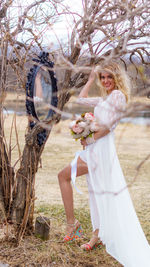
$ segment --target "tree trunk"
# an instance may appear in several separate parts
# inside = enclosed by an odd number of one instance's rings
[[[47,135],[45,140],[42,146],[39,146],[37,142],[37,134],[43,131],[43,128],[36,126],[38,127],[35,126],[32,131],[27,134],[26,139],[26,145],[25,145],[22,158],[21,165],[16,175],[17,186],[15,191],[13,194],[13,199],[11,213],[11,218],[12,222],[16,224],[20,224],[19,228],[18,229],[18,241],[19,241],[23,234],[27,226],[27,230],[33,230],[33,219],[34,207],[35,193],[34,189],[35,181],[35,175],[38,169],[38,166],[42,151],[43,151],[44,147],[49,135],[50,131],[47,131]]]

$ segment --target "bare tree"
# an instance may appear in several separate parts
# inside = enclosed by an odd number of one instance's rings
[[[74,13],[71,14],[74,17],[75,25],[72,31],[70,40],[69,61],[68,67],[69,69],[66,73],[65,81],[68,85],[68,80],[71,75],[71,70],[76,72],[75,79],[69,80],[70,87],[74,85],[78,88],[77,77],[80,77],[82,71],[84,77],[85,75],[85,66],[89,66],[92,64],[96,64],[103,60],[108,61],[113,58],[117,60],[121,59],[124,63],[131,62],[136,65],[141,64],[149,65],[149,53],[150,43],[148,38],[149,36],[149,18],[148,14],[150,6],[149,1],[96,1],[83,1],[83,15],[80,15],[77,21]],[[81,67],[75,68],[74,64],[83,56],[87,56],[88,62],[85,62]],[[64,57],[64,62],[67,62],[65,55]],[[84,79],[82,79],[82,84],[84,84]],[[80,82],[78,86],[82,86]],[[65,88],[66,84],[63,83]]]
[[[42,50],[42,32],[57,19],[55,9],[58,2],[42,0],[36,1],[24,8],[19,7],[21,13],[17,18],[13,16],[15,9],[15,2],[11,1],[3,1],[0,13],[1,27],[0,38],[1,64],[0,68],[1,82],[1,107],[0,111],[1,125],[0,129],[1,133],[0,166],[1,169],[0,174],[0,199],[1,221],[7,222],[9,220],[20,225],[18,229],[18,239],[20,239],[27,225],[29,229],[32,229],[34,204],[34,184],[35,174],[38,168],[38,163],[46,141],[44,142],[42,147],[38,146],[37,141],[37,134],[42,128],[34,129],[32,133],[28,127],[29,133],[31,136],[30,146],[28,140],[24,148],[23,153],[20,157],[21,162],[20,167],[14,176],[14,171],[11,165],[11,147],[8,149],[5,137],[3,122],[3,103],[9,83],[8,74],[8,68],[12,68],[16,76],[16,83],[25,90],[27,72],[25,63],[28,62],[35,52],[35,44],[38,50]],[[21,34],[26,36],[25,41],[19,36]],[[35,24],[36,26],[35,32],[33,29]],[[50,131],[50,129],[47,134],[47,139]],[[31,145],[31,139],[33,139],[33,143]],[[44,11],[45,7],[48,10]]]
[[[91,66],[114,59],[122,62],[126,68],[129,62],[132,62],[145,81],[145,77],[144,71],[139,68],[140,65],[145,66],[149,66],[150,46],[150,29],[149,22],[150,4],[149,0],[122,1],[118,0],[82,0],[82,7],[80,12],[73,11],[62,2],[58,1],[51,1],[41,0],[35,2],[24,9],[22,14],[18,16],[16,26],[10,21],[6,15],[8,11],[12,6],[12,1],[3,1],[0,12],[1,30],[1,111],[6,89],[7,79],[7,65],[11,66],[14,70],[20,83],[24,88],[26,77],[25,64],[29,58],[33,55],[33,44],[36,44],[39,50],[43,50],[44,34],[42,39],[41,34],[44,30],[45,25],[50,27],[54,19],[60,18],[65,16],[72,21],[72,31],[68,33],[68,43],[62,44],[57,35],[60,50],[48,52],[54,56],[56,69],[63,73],[59,81],[59,98],[58,109],[63,110],[64,105],[69,99],[72,93],[72,87],[79,88],[85,84],[87,80],[87,76],[90,72]],[[32,228],[33,215],[34,209],[34,187],[35,173],[37,172],[39,160],[44,148],[47,138],[40,148],[37,143],[37,133],[43,129],[40,125],[29,131],[26,137],[26,144],[21,159],[21,164],[15,178],[6,147],[3,132],[3,126],[1,120],[1,177],[0,200],[3,220],[10,217],[12,221],[20,224],[18,239],[20,239],[27,225]],[[52,125],[56,120],[59,121],[60,116],[59,114],[49,122],[48,138]],[[21,41],[17,37],[22,33],[28,33],[29,37],[25,41]],[[17,183],[13,195],[13,199],[11,202],[11,190],[14,179]],[[10,45],[13,49],[13,53],[9,53],[9,58],[7,52]],[[47,4],[47,13],[45,11],[44,4]],[[39,8],[41,16],[37,16]],[[54,13],[49,13],[48,10],[53,10]],[[148,78],[145,82],[149,83]]]

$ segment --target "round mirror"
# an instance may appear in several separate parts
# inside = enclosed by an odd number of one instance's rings
[[[56,113],[55,112],[55,107],[56,109],[58,103],[57,90],[57,80],[53,69],[54,67],[54,62],[50,61],[49,58],[49,53],[47,53],[43,51],[43,53],[42,51],[38,57],[39,58],[35,58],[31,59],[37,64],[34,64],[30,70],[27,75],[26,90],[26,107],[27,113],[29,117],[29,123],[31,130],[37,123],[37,121],[41,121],[46,120],[50,121]],[[45,137],[45,132],[46,130],[44,128],[43,141]],[[39,132],[40,136],[43,134]],[[42,144],[41,142],[40,145]]]
[[[34,83],[34,87],[33,98],[34,106],[37,117],[40,121],[45,120],[48,116],[49,111],[52,98],[52,82],[50,72],[47,66],[42,66],[37,69],[37,70]]]

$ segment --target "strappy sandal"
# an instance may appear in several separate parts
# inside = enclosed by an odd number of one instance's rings
[[[87,251],[93,250],[97,248],[101,248],[102,246],[102,242],[99,242],[97,243],[92,246],[89,245],[89,243],[84,244],[80,247],[84,250]]]
[[[93,250],[97,248],[101,248],[103,244],[101,241],[99,242],[96,241],[94,245],[92,247],[89,243],[89,242],[82,245],[81,244],[81,249],[87,251]],[[93,235],[92,238],[96,238],[98,241],[98,239],[97,235]]]
[[[83,231],[81,225],[77,220],[74,224],[66,224],[69,226],[73,227],[73,228],[72,232],[64,237],[63,241],[66,242],[74,241],[83,237]]]

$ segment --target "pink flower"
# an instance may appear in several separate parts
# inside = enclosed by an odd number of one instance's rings
[[[83,128],[81,128],[78,124],[74,124],[76,125],[73,125],[72,130],[74,133],[79,134],[83,132]]]
[[[90,111],[89,113],[85,113],[84,119],[85,118],[87,120],[93,121],[94,120],[94,116]]]
[[[98,131],[99,127],[99,125],[96,120],[96,119],[92,113],[90,112],[86,112],[88,113],[81,114],[81,116],[76,117],[76,120],[72,121],[69,126],[69,127],[71,130],[71,135],[72,135],[74,139],[78,140],[79,139],[86,138],[92,134],[94,132]]]

